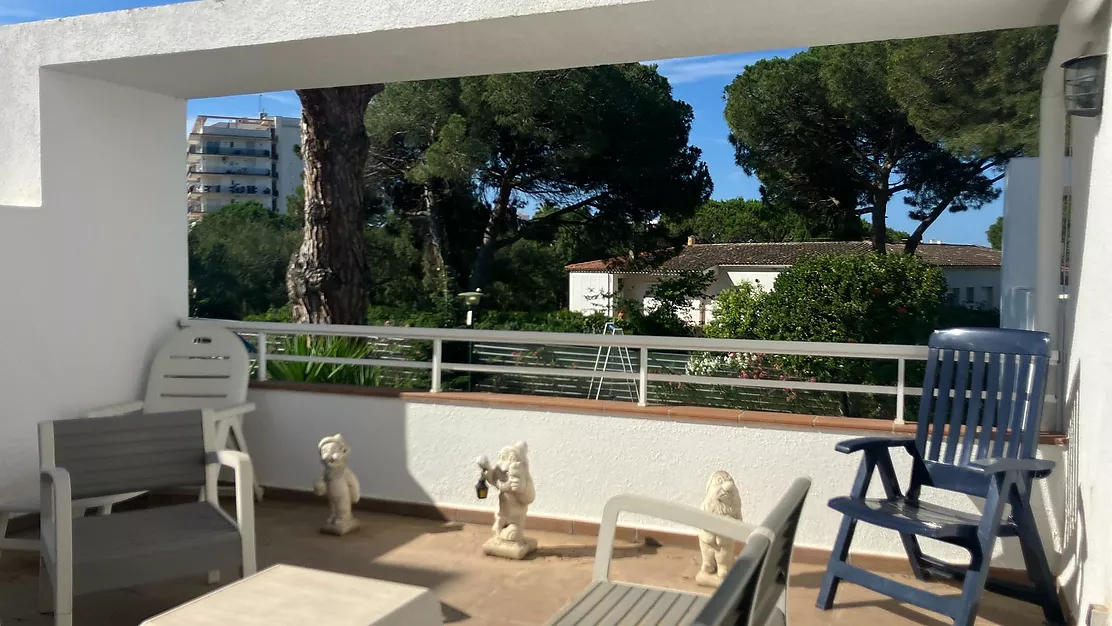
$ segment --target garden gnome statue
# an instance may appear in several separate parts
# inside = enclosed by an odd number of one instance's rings
[[[524,558],[536,549],[537,541],[525,537],[524,529],[528,508],[535,500],[535,490],[527,459],[528,448],[526,442],[518,442],[501,450],[494,466],[485,455],[476,460],[485,481],[499,491],[498,508],[493,527],[494,536],[483,545],[484,554],[518,560]]]
[[[360,488],[358,480],[348,466],[349,448],[341,433],[320,440],[318,449],[321,461],[324,466],[323,478],[317,480],[314,486],[314,493],[319,496],[326,495],[329,502],[330,514],[326,523],[321,529],[322,534],[345,535],[359,528],[359,521],[352,515],[352,505],[360,499]]]
[[[702,559],[702,565],[695,579],[697,584],[710,587],[718,587],[735,561],[735,544],[734,540],[712,534],[706,531],[699,531],[699,542]],[[740,494],[731,475],[725,471],[716,471],[709,477],[701,509],[705,512],[741,520]]]

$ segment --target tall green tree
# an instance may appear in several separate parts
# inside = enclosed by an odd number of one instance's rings
[[[285,305],[288,299],[284,284],[285,270],[291,255],[297,248],[301,233],[297,223],[292,219],[269,210],[257,202],[232,202],[216,212],[208,214],[189,230],[189,264],[190,312],[192,316],[221,319],[240,319]]]
[[[830,234],[825,229],[802,214],[791,210],[772,207],[760,200],[747,200],[742,197],[728,200],[711,200],[699,207],[691,217],[668,226],[679,236],[692,235],[701,243],[803,241],[828,238]]]
[[[1056,33],[1056,26],[991,31],[905,40],[890,42],[890,92],[907,112],[909,120],[923,136],[932,141],[939,141],[949,150],[965,155],[1014,154],[1037,155],[1038,129],[1042,76],[1048,62]]]
[[[371,184],[410,199],[397,208],[432,218],[423,237],[441,240],[440,249],[467,248],[470,264],[459,272],[458,281],[473,288],[489,284],[497,252],[520,240],[551,241],[563,225],[624,242],[650,229],[644,226],[664,216],[684,217],[709,198],[711,181],[698,149],[687,143],[693,113],[688,105],[673,99],[669,82],[652,67],[634,64],[489,76],[390,85],[367,113],[367,128],[372,141]],[[465,195],[475,200],[466,210],[482,225],[479,234],[449,227],[444,198]]]
[[[726,90],[726,116],[738,163],[747,173],[760,177],[768,195],[784,198],[810,215],[850,226],[865,215],[872,224],[872,248],[880,254],[887,248],[887,214],[894,197],[904,193],[910,216],[921,224],[905,243],[905,252],[912,253],[926,230],[943,212],[975,209],[998,196],[994,176],[1012,154],[971,154],[947,150],[943,143],[923,136],[914,126],[904,105],[891,94],[894,43],[877,42],[810,49],[786,59],[765,59],[747,68]]]
[[[1002,245],[1004,224],[1004,219],[1001,215],[997,220],[990,225],[986,231],[986,237],[991,247],[998,250],[1002,249]]]

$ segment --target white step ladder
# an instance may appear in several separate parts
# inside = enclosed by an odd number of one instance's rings
[[[607,372],[611,358],[615,358],[617,366],[622,368],[616,371],[631,373],[636,373],[628,347],[621,346],[617,347],[611,346],[600,346],[595,361],[593,371],[598,372]],[[600,399],[604,384],[607,380],[605,376],[591,379],[588,394],[588,398]],[[625,384],[630,401],[638,401],[638,394],[632,379],[625,379],[621,380],[613,380],[612,384]],[[618,335],[624,335],[624,331],[611,322],[607,322],[601,334]]]

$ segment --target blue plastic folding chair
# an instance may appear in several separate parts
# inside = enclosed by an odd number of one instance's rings
[[[1040,605],[1049,624],[1065,624],[1065,618],[1032,511],[1032,481],[1049,475],[1055,463],[1035,458],[1050,355],[1047,333],[1005,329],[953,329],[935,332],[931,338],[915,439],[872,437],[844,441],[835,448],[841,453],[864,453],[850,496],[832,499],[828,505],[844,515],[816,603],[823,611],[832,607],[840,580],[857,584],[893,598],[950,616],[956,626],[972,625],[985,589]],[[898,531],[914,573],[921,581],[935,577],[962,581],[961,596],[940,596],[877,575],[847,563],[849,549],[858,521]],[[1031,585],[989,578],[989,568],[996,537],[1017,537],[1020,543]],[[923,486],[984,498],[983,515],[975,515],[921,501],[920,493]],[[922,554],[917,537],[930,538],[964,548],[970,552],[970,566],[956,566]],[[906,451],[914,461],[907,492],[901,491],[889,451],[894,448]],[[877,500],[865,497],[874,472],[878,474],[886,496]],[[1005,503],[1012,507],[1006,516]]]

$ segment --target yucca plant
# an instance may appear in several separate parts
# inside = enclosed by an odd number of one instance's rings
[[[382,368],[374,365],[341,365],[325,363],[313,363],[269,360],[267,364],[267,371],[270,378],[274,380],[370,386],[380,386],[382,382]],[[363,338],[298,336],[279,340],[273,353],[295,356],[309,356],[335,358],[362,359],[371,358],[374,348]]]

